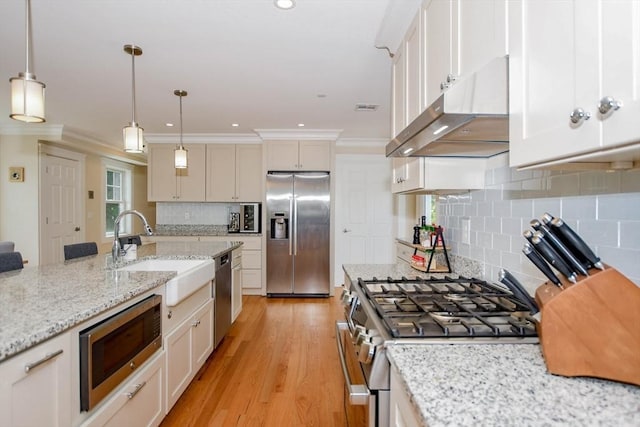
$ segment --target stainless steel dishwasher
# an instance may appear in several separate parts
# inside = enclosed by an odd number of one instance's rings
[[[232,308],[231,270],[230,253],[227,253],[215,258],[215,275],[214,284],[215,312],[214,341],[214,348],[216,348],[229,330],[231,323],[231,314]]]

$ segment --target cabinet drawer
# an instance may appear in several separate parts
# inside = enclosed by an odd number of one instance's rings
[[[407,262],[411,262],[412,257],[414,253],[415,249],[406,245],[401,243],[397,243],[396,246],[397,253],[397,257]]]
[[[257,289],[261,289],[261,270],[242,270],[241,275],[242,273],[242,285],[243,289],[250,288]]]
[[[261,238],[259,237],[243,237],[238,239],[238,240],[243,242],[243,245],[241,247],[243,251],[250,250],[261,250]]]
[[[243,269],[261,269],[261,260],[262,256],[260,251],[243,251],[242,260],[242,265]]]

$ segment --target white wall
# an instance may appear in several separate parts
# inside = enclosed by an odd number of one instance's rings
[[[485,190],[475,191],[461,195],[439,196],[437,210],[438,222],[445,227],[445,238],[452,252],[484,263],[484,278],[496,282],[499,269],[504,268],[515,274],[531,293],[546,279],[521,252],[524,242],[522,232],[529,228],[529,220],[539,218],[546,212],[564,219],[575,231],[579,233],[604,262],[616,268],[640,286],[640,170],[571,172],[551,171],[519,171],[503,166],[488,171],[486,175],[487,186]],[[469,218],[471,225],[471,244],[461,244],[461,222],[462,218]]]

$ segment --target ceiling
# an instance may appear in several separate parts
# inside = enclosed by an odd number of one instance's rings
[[[398,19],[402,21],[414,11],[416,0],[299,0],[292,10],[278,10],[270,0],[31,0],[33,58],[30,69],[46,86],[46,124],[61,124],[107,144],[122,147],[122,127],[131,122],[131,56],[123,51],[124,44],[134,44],[143,48],[143,54],[135,58],[137,119],[147,135],[179,133],[179,98],[172,93],[178,88],[189,93],[183,100],[183,124],[185,137],[194,134],[255,135],[255,129],[286,130],[337,130],[341,138],[386,139],[390,133],[391,58],[386,50],[375,48],[376,44],[398,43],[390,34],[400,32],[392,28]],[[35,124],[24,125],[9,118],[9,79],[25,71],[25,2],[20,0],[0,0],[0,16],[4,17],[0,31],[0,75],[6,82],[0,85],[0,128],[10,126],[42,126]],[[376,112],[357,112],[354,107],[359,103],[380,105]],[[167,127],[165,123],[176,123],[174,128]]]

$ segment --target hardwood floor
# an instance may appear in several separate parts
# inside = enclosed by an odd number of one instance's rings
[[[346,426],[343,408],[343,379],[335,341],[335,320],[344,318],[338,295],[328,298],[269,298],[257,296],[244,296],[242,312],[219,347],[215,350],[199,373],[162,423],[160,427],[187,426]]]

